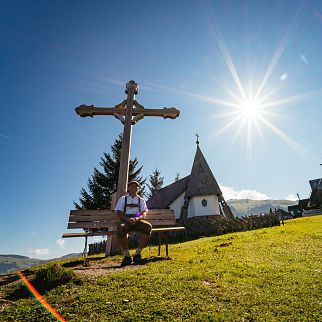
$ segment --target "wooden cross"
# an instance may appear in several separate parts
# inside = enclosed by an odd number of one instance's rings
[[[84,117],[98,115],[114,115],[124,125],[120,163],[118,182],[117,188],[116,201],[127,192],[131,141],[132,125],[134,125],[146,116],[162,116],[164,119],[169,118],[174,119],[178,117],[180,113],[180,111],[173,107],[169,108],[154,109],[146,108],[138,103],[135,99],[135,97],[138,93],[138,84],[131,79],[126,85],[125,93],[127,94],[127,99],[116,105],[112,108],[96,107],[93,105],[88,106],[86,105],[81,105],[75,109],[76,112],[79,116]]]

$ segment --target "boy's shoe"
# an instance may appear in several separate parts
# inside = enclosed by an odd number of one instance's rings
[[[138,254],[133,257],[133,262],[135,265],[139,265],[142,264],[142,259],[141,254]]]
[[[121,263],[121,267],[122,267],[126,266],[131,265],[132,261],[131,257],[127,256],[125,256],[122,261]]]

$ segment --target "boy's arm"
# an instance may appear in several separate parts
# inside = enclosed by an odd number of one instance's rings
[[[140,213],[139,220],[144,220],[146,217],[148,210],[145,200],[142,198],[141,200],[140,198],[141,207],[142,211]]]
[[[122,211],[118,210],[117,211],[117,215],[121,222],[122,221],[129,222],[130,220],[130,218],[125,215]]]
[[[127,217],[123,211],[124,210],[125,198],[123,197],[121,197],[118,201],[116,206],[115,209],[117,215],[121,222],[122,221],[129,222],[129,218]]]

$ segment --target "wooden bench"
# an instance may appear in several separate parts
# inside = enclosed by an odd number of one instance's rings
[[[83,232],[69,233],[62,234],[62,238],[85,237],[84,260],[84,265],[86,262],[88,241],[88,237],[97,236],[102,236],[106,235],[109,236],[116,235],[117,227],[119,220],[114,211],[106,209],[104,210],[71,210],[70,213],[67,229],[83,229]],[[174,211],[170,209],[150,209],[147,214],[146,219],[152,226],[152,233],[157,233],[159,241],[158,256],[161,254],[161,246],[163,240],[166,247],[166,255],[168,258],[168,236],[169,232],[185,231],[185,227],[176,226],[176,221]],[[106,255],[110,255],[111,245],[111,238],[107,239]],[[98,231],[88,231],[94,229]]]

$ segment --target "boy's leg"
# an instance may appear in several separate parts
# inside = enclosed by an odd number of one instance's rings
[[[117,237],[123,251],[124,257],[121,263],[121,267],[122,266],[130,265],[132,261],[130,253],[128,247],[128,235],[127,237],[128,228],[126,224],[122,223],[120,223],[117,229]]]
[[[147,234],[140,233],[140,235],[138,243],[138,248],[136,254],[141,253],[141,250],[147,245],[150,235],[145,235]]]
[[[147,245],[150,235],[152,227],[150,223],[145,221],[140,221],[136,226],[136,232],[137,230],[140,234],[139,238],[138,247],[136,251],[135,255],[133,258],[134,263],[136,264],[140,264],[142,259],[141,256],[141,252],[143,248]]]

